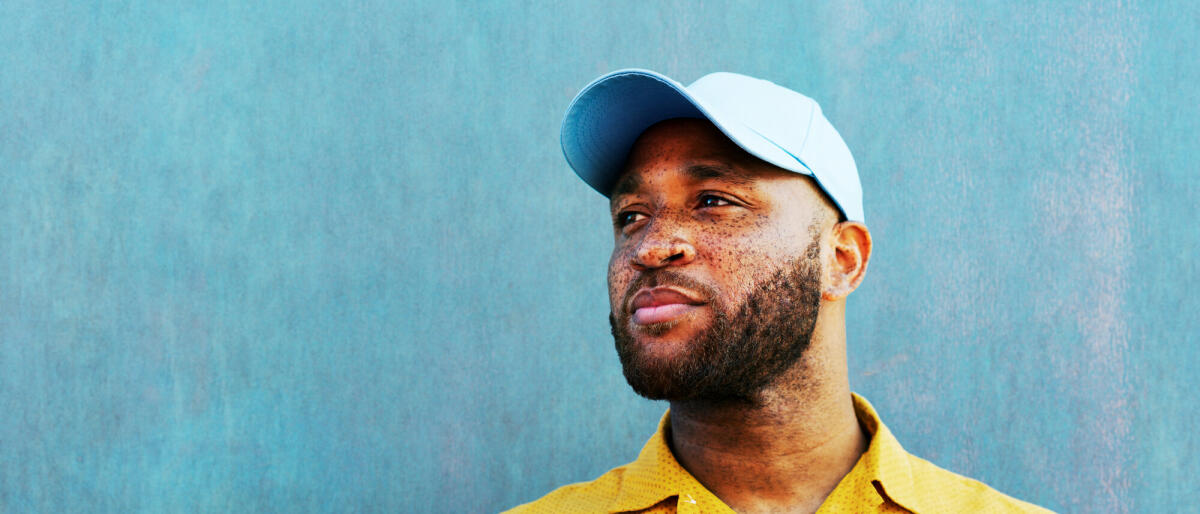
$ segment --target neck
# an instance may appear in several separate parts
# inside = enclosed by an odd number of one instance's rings
[[[869,443],[859,427],[853,408],[846,369],[843,325],[818,321],[811,345],[805,357],[751,402],[744,403],[692,401],[671,403],[670,444],[679,463],[709,490],[737,512],[814,512],[839,482],[853,467]],[[822,324],[835,328],[822,330]]]

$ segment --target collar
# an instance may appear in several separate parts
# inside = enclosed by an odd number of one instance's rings
[[[861,467],[866,476],[871,477],[871,482],[882,498],[915,513],[923,511],[918,490],[914,487],[913,472],[908,454],[887,427],[883,423],[870,403],[864,398],[852,392],[855,412],[860,424],[870,438],[869,447],[851,472],[856,472]]]
[[[702,512],[719,511],[730,512],[727,506],[705,488],[686,470],[676,460],[667,443],[667,435],[670,429],[670,410],[661,417],[657,430],[642,449],[637,459],[625,467],[620,490],[608,508],[609,512],[620,512],[644,510],[676,495],[680,511],[689,510],[684,508],[685,504],[695,505]],[[877,493],[884,499],[913,512],[921,512],[921,499],[914,485],[913,474],[908,454],[880,419],[870,403],[859,395],[852,393],[853,404],[858,421],[870,438],[869,446],[850,473],[864,473],[869,477]]]
[[[685,469],[676,460],[667,443],[667,435],[670,429],[669,409],[661,418],[656,432],[645,445],[636,460],[625,467],[619,492],[609,507],[608,512],[642,511],[672,497],[677,497],[678,512],[733,512],[728,507],[704,487]]]

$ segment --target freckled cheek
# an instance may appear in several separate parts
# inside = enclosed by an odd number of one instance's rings
[[[715,257],[751,257],[768,258],[789,255],[791,247],[799,243],[804,243],[801,247],[807,246],[807,242],[777,221],[765,216],[749,216],[739,219],[728,221],[719,226],[710,226],[697,236],[697,243],[710,250]]]
[[[629,261],[628,253],[616,248],[611,256],[607,274],[607,278],[610,300],[610,306],[614,308],[622,301],[622,296],[633,279],[633,271],[627,264]]]
[[[701,258],[706,264],[714,278],[728,288],[737,290],[751,282],[759,271],[771,268],[772,255],[761,243],[753,238],[735,237],[702,237],[698,249]]]
[[[731,234],[710,234],[697,238],[696,245],[699,254],[704,257],[712,264],[735,265],[740,258],[764,255],[763,243],[751,237],[741,237]]]

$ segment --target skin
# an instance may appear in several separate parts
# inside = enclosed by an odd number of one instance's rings
[[[648,362],[669,365],[687,355],[691,341],[711,326],[717,306],[740,306],[754,287],[783,263],[803,259],[814,240],[819,270],[820,303],[808,348],[794,364],[748,398],[734,400],[706,398],[671,399],[669,443],[680,465],[737,512],[814,512],[867,448],[867,441],[855,417],[848,382],[844,322],[845,298],[861,283],[871,252],[871,234],[861,222],[838,222],[837,211],[810,178],[783,170],[747,154],[705,120],[678,119],[661,122],[643,133],[632,150],[625,171],[613,189],[610,206],[614,221],[615,244],[607,275],[614,320],[630,333],[632,349]],[[640,324],[630,313],[631,285],[646,284],[647,275],[670,273],[702,287],[705,297],[675,310],[671,320]]]

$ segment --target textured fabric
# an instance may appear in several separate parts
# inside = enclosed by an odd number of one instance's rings
[[[859,423],[871,438],[868,449],[820,507],[818,514],[873,512],[960,513],[1050,512],[1044,509],[1006,496],[977,481],[952,473],[907,453],[882,422],[867,400],[855,394],[853,400]],[[645,445],[636,461],[614,469],[592,481],[564,486],[534,502],[517,507],[509,512],[524,513],[586,513],[609,512],[686,513],[729,513],[733,511],[678,464],[668,446],[665,435],[670,423],[669,411],[662,417],[657,431]]]

